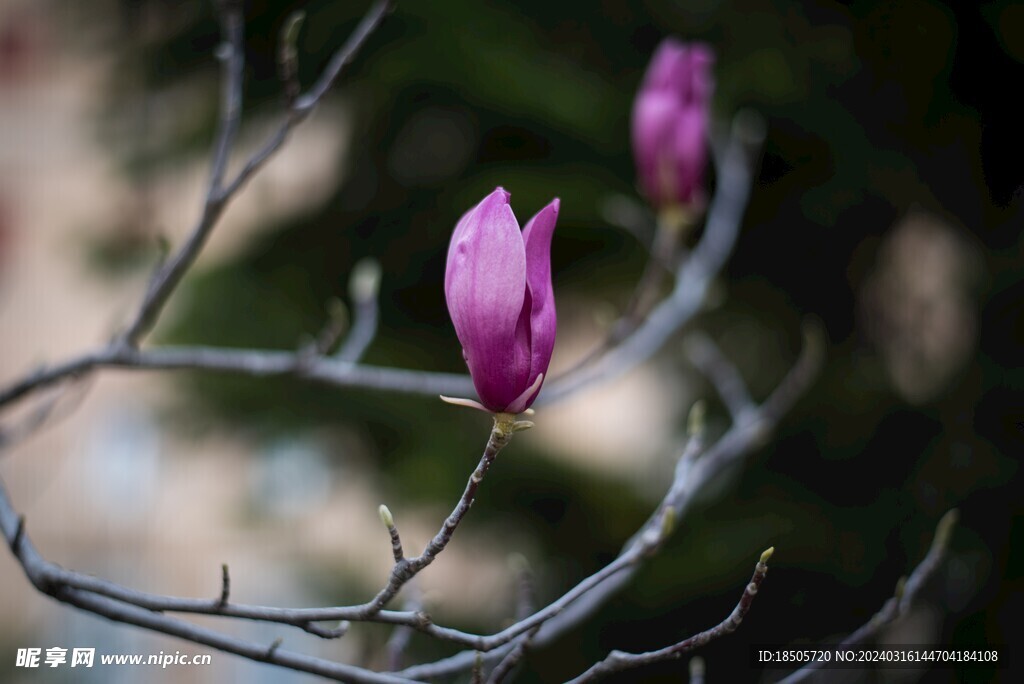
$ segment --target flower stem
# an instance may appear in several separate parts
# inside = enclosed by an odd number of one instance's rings
[[[516,420],[514,415],[505,413],[496,413],[490,436],[480,461],[468,480],[462,497],[439,531],[426,547],[420,556],[411,560],[415,567],[421,569],[433,561],[437,554],[443,550],[451,539],[455,530],[474,502],[478,487],[499,453],[509,442],[515,431]]]
[[[362,607],[362,616],[367,617],[379,613],[394,597],[408,581],[434,561],[437,556],[444,550],[453,537],[455,531],[474,502],[480,484],[499,453],[509,442],[515,432],[524,429],[524,421],[517,421],[517,415],[497,412],[494,416],[494,423],[488,441],[478,465],[469,478],[462,496],[439,530],[427,545],[419,556],[411,558],[398,557],[396,550],[396,561],[388,584],[368,603]],[[397,536],[397,529],[393,535]]]

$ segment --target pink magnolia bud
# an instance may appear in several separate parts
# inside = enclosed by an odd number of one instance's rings
[[[673,205],[699,206],[703,204],[704,174],[708,156],[707,135],[709,124],[709,107],[714,85],[712,71],[714,55],[710,47],[700,43],[687,45],[670,38],[662,42],[651,61],[634,104],[632,123],[632,141],[641,186],[649,201],[657,208]]]
[[[519,224],[510,207],[510,194],[499,187],[461,218],[454,231],[448,251],[445,281],[445,293],[449,311],[480,401],[489,411],[518,414],[528,408],[536,398],[549,365],[556,333],[556,315],[551,276],[550,247],[559,207],[557,198],[535,215],[520,233]]]

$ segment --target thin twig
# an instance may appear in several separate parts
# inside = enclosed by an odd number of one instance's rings
[[[840,649],[849,648],[869,641],[876,637],[883,627],[892,623],[907,613],[915,601],[920,590],[930,579],[945,559],[951,535],[959,516],[957,509],[952,509],[941,518],[937,526],[929,551],[907,578],[901,578],[897,585],[896,592],[870,620],[840,642],[835,648]],[[781,680],[779,684],[794,684],[803,681],[822,666],[822,661],[813,661]]]
[[[225,47],[221,116],[214,147],[211,175],[200,217],[183,247],[172,257],[164,262],[153,277],[138,313],[117,344],[134,347],[155,324],[163,308],[187,270],[191,267],[229,202],[247,182],[281,147],[295,127],[308,117],[391,9],[392,0],[377,0],[343,46],[334,55],[319,79],[307,94],[291,99],[284,120],[277,130],[249,160],[232,180],[225,182],[228,161],[240,125],[244,62],[244,27],[240,1],[226,0],[222,3],[221,20]]]
[[[217,605],[222,608],[228,604],[230,593],[230,576],[228,564],[224,563],[221,567],[222,571],[222,587],[220,596]]]
[[[519,640],[516,644],[499,662],[494,668],[487,680],[487,684],[501,684],[514,670],[517,667],[531,645],[532,645],[533,639],[540,627],[538,626],[529,631],[523,639]]]
[[[295,127],[309,116],[332,86],[348,64],[354,59],[369,37],[378,27],[393,7],[393,0],[377,0],[350,35],[345,44],[335,52],[330,61],[315,84],[304,94],[295,99],[293,106],[288,109],[284,120],[277,130],[249,160],[235,178],[224,186],[223,194],[228,197],[234,194],[272,157],[288,138]]]
[[[729,411],[733,421],[740,421],[752,410],[756,407],[736,367],[725,357],[711,338],[702,333],[694,333],[688,337],[686,348],[689,359],[712,383]]]
[[[591,350],[566,371],[564,375],[571,375],[600,358],[637,330],[660,297],[665,279],[676,274],[680,244],[688,222],[684,223],[684,215],[676,212],[667,212],[658,217],[653,240],[649,248],[650,253],[628,303],[603,339]]]
[[[651,255],[646,264],[631,299],[617,324],[612,329],[607,342],[608,346],[614,346],[634,331],[642,322],[651,308],[655,304],[666,277],[672,275],[678,260],[681,241],[692,224],[693,217],[677,211],[667,211],[658,216],[656,229],[651,247]]]
[[[306,357],[302,363],[307,363],[318,357],[329,353],[341,339],[348,329],[349,321],[347,308],[339,299],[333,298],[327,303],[327,319],[323,327],[308,347],[299,352]]]
[[[288,17],[283,25],[279,35],[278,64],[278,75],[283,85],[286,104],[289,110],[294,107],[294,103],[301,91],[301,85],[298,79],[298,52],[296,46],[297,37],[305,17],[304,11],[295,11]]]
[[[738,603],[727,618],[715,626],[665,648],[649,652],[636,654],[619,651],[613,651],[604,659],[571,681],[570,684],[580,684],[591,682],[616,672],[636,668],[679,657],[706,644],[711,641],[731,633],[737,629],[749,610],[768,571],[767,563],[775,548],[770,548],[761,555],[751,579],[745,588]]]
[[[476,653],[471,673],[470,684],[484,684],[483,679],[484,660],[481,653]]]
[[[349,288],[353,304],[353,323],[344,343],[335,356],[340,362],[357,363],[362,357],[376,335],[379,318],[379,294],[381,278],[381,267],[375,260],[365,259],[356,264],[352,271]]]
[[[142,304],[134,319],[123,335],[120,343],[134,348],[146,333],[150,331],[170,296],[198,255],[221,215],[230,195],[225,195],[222,186],[231,152],[240,126],[243,82],[244,78],[244,22],[240,0],[225,0],[219,4],[223,39],[222,48],[226,53],[222,56],[223,70],[220,119],[214,145],[210,179],[200,217],[183,247],[172,257],[163,262],[151,281]]]
[[[404,655],[415,629],[406,625],[400,625],[395,627],[386,645],[388,669],[394,671],[401,669]],[[408,582],[405,588],[405,596],[402,609],[407,612],[418,613],[423,610],[423,597],[416,580]]]
[[[515,572],[516,590],[516,606],[515,615],[517,621],[526,619],[536,611],[536,593],[534,585],[534,575],[527,559],[519,554],[514,554],[510,560],[510,564]]]
[[[0,428],[0,455],[45,427],[54,423],[73,413],[83,401],[91,388],[91,384],[86,378],[79,383],[58,389],[53,396],[46,398],[27,415],[19,421]]]
[[[394,560],[396,564],[401,563],[405,558],[403,547],[398,529],[394,522],[393,516],[388,507],[382,504],[379,508],[379,514],[382,522],[388,531],[391,539]]]
[[[65,581],[68,572],[42,558],[25,533],[22,520],[11,507],[5,488],[0,482],[0,530],[10,545],[27,578],[40,591],[60,601],[115,621],[130,624],[177,637],[251,659],[322,676],[340,681],[380,684],[392,684],[411,681],[398,675],[379,674],[357,667],[308,656],[278,648],[269,651],[266,645],[240,639],[166,615],[156,609],[149,609],[83,588],[78,588]],[[206,600],[206,604],[212,608],[214,602]]]
[[[514,432],[515,417],[504,414],[496,414],[490,436],[480,461],[468,480],[462,496],[439,530],[426,546],[420,555],[410,559],[403,557],[397,559],[388,583],[371,601],[357,609],[359,615],[356,619],[373,616],[385,607],[390,600],[401,590],[402,586],[431,563],[446,547],[464,517],[474,502],[480,484],[500,451],[508,444]]]

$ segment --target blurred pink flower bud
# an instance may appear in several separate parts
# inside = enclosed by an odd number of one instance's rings
[[[651,61],[634,104],[632,123],[633,148],[641,186],[649,201],[657,208],[673,205],[687,205],[699,208],[704,202],[704,174],[708,156],[707,138],[710,102],[714,87],[712,72],[714,54],[709,46],[698,43],[687,45],[670,38],[662,42]]]
[[[461,218],[454,231],[448,251],[445,281],[445,293],[449,311],[480,401],[489,411],[517,414],[528,408],[536,398],[550,362],[556,333],[556,315],[551,276],[550,247],[559,207],[557,198],[535,215],[520,233],[519,224],[510,206],[510,194],[499,187]]]

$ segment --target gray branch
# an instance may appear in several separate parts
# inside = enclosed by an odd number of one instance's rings
[[[346,623],[336,630],[328,630],[314,623],[326,620],[370,620],[420,628],[436,635],[477,643],[480,637],[433,626],[423,613],[382,610],[405,584],[430,564],[446,547],[473,503],[480,484],[501,449],[507,445],[518,426],[513,417],[499,414],[479,464],[470,477],[464,492],[455,508],[421,554],[413,558],[405,558],[391,514],[383,506],[381,513],[392,539],[395,564],[387,584],[370,602],[357,606],[319,609],[282,609],[230,604],[230,577],[226,566],[222,566],[222,589],[218,598],[211,600],[175,598],[135,591],[108,581],[64,569],[44,559],[33,546],[24,529],[24,521],[15,512],[4,488],[0,482],[0,528],[15,557],[34,586],[57,599],[117,620],[138,624],[220,648],[225,644],[231,652],[249,656],[242,644],[211,631],[192,632],[192,637],[185,635],[192,626],[188,623],[170,618],[142,623],[139,616],[157,612],[188,612],[266,621],[295,626],[321,637],[332,638],[343,635],[347,629]]]
[[[128,370],[198,370],[254,377],[292,377],[340,388],[359,388],[429,396],[441,394],[463,396],[474,392],[471,380],[467,375],[421,371],[414,371],[349,363],[328,357],[312,358],[301,352],[193,346],[173,346],[142,350],[122,346],[104,348],[49,368],[43,368],[0,392],[0,406],[7,405],[36,391],[68,379],[82,377],[99,368],[116,368]]]
[[[0,408],[50,385],[103,368],[115,367],[130,370],[203,370],[258,377],[283,375],[340,388],[355,388],[421,395],[476,396],[468,375],[368,366],[355,363],[371,340],[376,328],[376,305],[356,297],[356,321],[350,336],[335,358],[299,352],[201,347],[166,347],[141,350],[132,345],[114,343],[57,365],[40,369],[0,391]],[[646,361],[699,312],[708,287],[724,264],[735,243],[748,197],[759,137],[750,132],[753,128],[738,116],[734,134],[719,155],[718,189],[709,211],[703,237],[689,257],[680,265],[672,293],[631,333],[593,362],[546,384],[534,406],[556,403],[595,383],[610,380]],[[285,141],[291,129],[311,111],[309,107],[323,95],[317,86],[310,93],[320,93],[314,101],[309,94],[298,99],[274,137],[246,165],[236,178],[221,193],[228,199]],[[390,3],[384,0],[376,4],[340,52],[351,57],[386,13]],[[189,252],[191,242],[157,274],[168,270],[179,260],[185,269],[195,260],[201,241]],[[168,296],[176,282],[157,277],[158,288]],[[201,223],[194,236],[210,229]]]
[[[533,643],[538,646],[549,644],[588,618],[631,581],[643,559],[657,550],[664,539],[666,518],[681,520],[686,514],[696,494],[712,480],[745,455],[762,445],[774,427],[796,400],[808,387],[816,375],[823,359],[823,343],[818,328],[809,325],[805,334],[805,344],[797,362],[767,399],[728,430],[720,439],[705,448],[699,438],[691,439],[678,462],[672,484],[662,501],[639,531],[628,540],[617,558],[599,572],[587,578],[546,609],[490,638],[496,640],[510,632],[516,633],[516,639],[486,653],[483,657],[489,662],[498,662],[518,645],[523,624],[529,629],[539,623],[541,627],[533,638]],[[416,678],[430,678],[451,676],[471,669],[482,646],[493,646],[487,639],[473,648],[433,663],[399,670],[396,674]]]
[[[350,677],[350,670],[332,670],[329,661],[305,661],[301,655],[241,642],[162,614],[170,611],[267,621],[298,627],[326,639],[343,635],[347,625],[331,631],[315,623],[331,620],[363,620],[406,626],[474,650],[467,666],[462,655],[395,673],[396,678],[421,679],[471,668],[478,652],[493,652],[501,675],[514,667],[530,643],[552,638],[581,621],[630,579],[641,561],[656,552],[671,531],[670,521],[682,513],[690,495],[731,460],[764,438],[766,422],[772,425],[814,375],[816,346],[809,343],[797,364],[775,392],[745,424],[737,425],[698,459],[700,440],[693,440],[680,462],[676,479],[658,510],[611,564],[581,582],[557,600],[506,629],[486,637],[432,624],[428,615],[418,611],[389,611],[383,609],[405,584],[442,552],[475,499],[480,482],[517,427],[510,417],[498,418],[480,461],[455,509],[420,555],[409,560],[396,550],[397,560],[387,585],[368,603],[356,606],[301,609],[288,609],[234,604],[229,601],[229,583],[224,580],[221,595],[213,599],[190,599],[155,595],[129,589],[104,580],[66,570],[43,559],[32,545],[2,486],[0,490],[0,528],[31,582],[42,591],[64,601],[102,615],[193,640],[248,657],[258,651],[262,660],[278,664],[295,663],[299,669],[329,676]]]
[[[241,109],[244,74],[244,22],[240,0],[226,0],[219,5],[223,38],[222,48],[226,51],[221,57],[223,68],[220,120],[215,138],[210,178],[199,220],[185,244],[175,255],[162,263],[150,283],[141,307],[120,341],[122,345],[134,347],[153,326],[170,296],[198,255],[221,215],[231,195],[223,192],[222,185],[232,148],[236,139],[241,119]]]
[[[754,165],[753,160],[759,152],[764,132],[749,121],[750,116],[738,116],[733,126],[734,131],[717,156],[718,186],[707,216],[703,236],[689,256],[678,267],[672,292],[650,312],[642,324],[588,365],[577,366],[571,373],[547,383],[535,406],[556,402],[598,381],[607,381],[617,377],[648,359],[662,347],[668,339],[690,321],[700,311],[709,287],[725,263],[735,244],[749,197]]]
[[[722,353],[710,337],[702,333],[693,333],[687,340],[687,353],[690,360],[713,385],[729,411],[731,417],[734,422],[742,421],[748,413],[756,408],[738,370]]]
[[[636,654],[619,651],[613,651],[605,658],[574,679],[568,684],[584,684],[623,670],[632,669],[672,659],[678,659],[683,655],[703,646],[709,642],[731,633],[737,629],[749,610],[767,573],[767,561],[771,556],[774,549],[769,549],[764,552],[756,565],[754,573],[744,590],[739,601],[729,616],[717,625],[667,647],[654,651]]]
[[[223,58],[224,70],[221,103],[221,116],[214,146],[211,174],[199,220],[183,247],[157,270],[149,286],[139,311],[118,344],[134,347],[155,324],[164,306],[187,271],[191,267],[228,204],[249,179],[271,158],[287,139],[291,131],[308,116],[337,79],[345,66],[350,63],[391,8],[391,0],[378,0],[357,27],[346,43],[337,51],[318,81],[308,93],[289,105],[284,121],[263,147],[251,157],[234,179],[225,183],[227,166],[240,124],[244,69],[244,26],[240,0],[226,0],[222,3],[221,20],[226,54]]]
[[[387,654],[388,670],[401,670],[405,652],[414,632],[412,627],[404,625],[396,626],[389,638],[385,649]],[[406,585],[403,609],[415,613],[423,610],[422,595],[417,582],[413,581]]]
[[[23,520],[13,510],[4,487],[0,481],[0,530],[33,587],[57,600],[114,621],[134,625],[252,659],[341,681],[374,684],[390,684],[412,681],[401,676],[375,673],[365,669],[309,656],[266,645],[240,639],[163,614],[161,608],[148,606],[125,598],[135,598],[135,593],[102,580],[70,572],[42,558],[25,533]],[[213,614],[222,597],[206,601]]]
[[[362,357],[376,335],[379,319],[379,293],[381,277],[381,267],[375,260],[365,259],[356,264],[351,275],[349,288],[354,310],[352,326],[344,343],[335,355],[340,362],[357,363]]]
[[[33,586],[60,601],[111,619],[175,636],[256,660],[345,681],[397,682],[461,672],[493,662],[492,679],[500,680],[514,668],[531,644],[546,644],[593,612],[633,577],[639,564],[657,552],[699,488],[737,458],[755,448],[812,377],[816,364],[815,347],[809,343],[797,365],[765,403],[734,415],[734,426],[707,450],[694,438],[679,463],[674,481],[662,503],[612,563],[577,584],[558,599],[499,632],[485,636],[439,626],[420,610],[390,611],[385,608],[406,584],[443,552],[474,501],[480,482],[519,424],[510,417],[497,418],[485,451],[454,510],[418,557],[406,558],[394,523],[388,525],[395,563],[385,587],[367,603],[353,606],[293,609],[235,604],[230,601],[230,577],[224,567],[220,595],[206,600],[148,594],[65,569],[46,560],[34,547],[0,482],[0,530]],[[336,386],[430,395],[474,395],[469,376],[369,366],[358,363],[378,328],[377,279],[353,275],[354,324],[340,350],[332,358],[325,353],[340,338],[340,327],[329,325],[313,352],[192,347],[139,348],[140,342],[152,328],[232,199],[289,138],[292,129],[308,117],[392,8],[391,0],[377,0],[307,93],[298,95],[293,62],[285,69],[286,109],[282,124],[231,178],[227,169],[240,124],[244,66],[244,24],[239,0],[223,0],[221,15],[224,49],[220,116],[212,153],[211,174],[199,219],[183,246],[157,268],[137,313],[123,334],[104,347],[31,374],[0,391],[0,408],[59,382],[85,377],[97,369],[201,370],[261,377],[288,376]],[[747,201],[758,137],[738,119],[728,143],[718,156],[718,187],[700,242],[677,271],[674,291],[592,364],[550,383],[537,405],[558,401],[598,381],[614,378],[648,359],[700,310],[706,292],[734,246]],[[268,645],[244,641],[165,614],[178,612],[263,621],[299,628],[325,639],[344,635],[349,620],[389,623],[473,649],[435,663],[384,674],[287,651],[276,641]],[[342,621],[336,630],[321,626],[324,621]],[[728,392],[710,376],[729,405]]]
[[[914,603],[921,588],[933,575],[945,559],[951,534],[958,518],[958,511],[954,509],[949,511],[942,517],[937,525],[932,544],[927,554],[907,578],[900,578],[895,593],[871,619],[839,643],[835,648],[840,649],[853,647],[875,638],[884,626],[892,623],[905,614]],[[814,661],[795,671],[780,681],[780,684],[793,684],[804,681],[821,667],[821,661]]]

